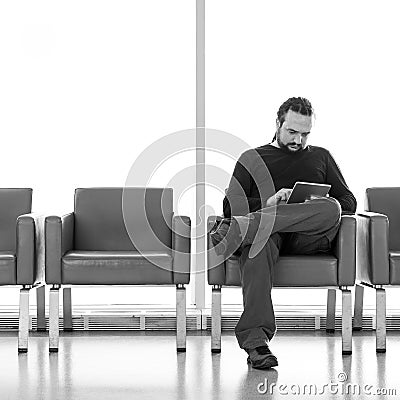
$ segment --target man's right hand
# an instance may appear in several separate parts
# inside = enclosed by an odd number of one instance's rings
[[[288,199],[292,191],[292,189],[282,188],[274,195],[267,199],[265,206],[267,207],[270,206],[274,206],[282,202],[286,202]]]

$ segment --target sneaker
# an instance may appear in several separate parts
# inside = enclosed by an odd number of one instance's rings
[[[278,362],[276,357],[271,351],[267,345],[263,345],[255,348],[246,350],[249,355],[247,359],[247,363],[251,365],[253,368],[260,369],[266,369],[278,366]]]
[[[226,218],[221,220],[219,224],[215,224],[215,225],[210,232],[210,236],[217,255],[222,255],[224,254],[229,256],[233,254],[240,246],[242,241],[241,239],[239,226],[237,222],[234,218]],[[216,246],[221,243],[219,247]]]

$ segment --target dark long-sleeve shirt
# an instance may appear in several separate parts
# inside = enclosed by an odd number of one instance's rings
[[[305,149],[292,153],[285,149],[278,148],[270,144],[247,150],[242,154],[237,162],[225,197],[223,201],[223,211],[225,218],[234,215],[242,215],[259,210],[264,206],[266,200],[282,188],[292,188],[297,181],[300,181],[331,184],[329,195],[339,201],[343,212],[352,213],[356,211],[356,199],[349,189],[339,168],[329,151],[321,147],[307,145]]]

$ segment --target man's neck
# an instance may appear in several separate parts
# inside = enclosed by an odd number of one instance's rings
[[[271,143],[270,144],[275,147],[280,148],[280,147],[276,139],[273,139],[275,140]]]

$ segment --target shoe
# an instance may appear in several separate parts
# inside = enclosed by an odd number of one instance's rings
[[[215,224],[210,233],[211,240],[215,249],[216,255],[224,255],[228,257],[238,250],[242,242],[239,225],[235,219],[226,218],[221,220],[219,224]]]
[[[266,369],[278,366],[278,362],[276,357],[271,351],[267,345],[263,345],[255,348],[246,350],[249,355],[247,359],[247,363],[251,365],[253,368],[260,369]]]

